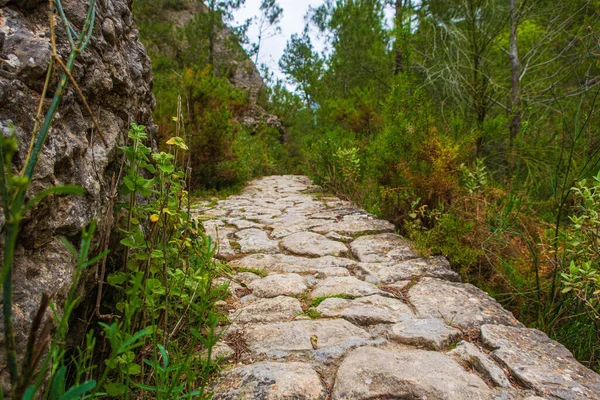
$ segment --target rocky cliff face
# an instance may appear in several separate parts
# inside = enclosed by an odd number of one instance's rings
[[[236,87],[248,91],[250,95],[251,104],[255,105],[260,92],[266,88],[263,80],[257,68],[240,47],[231,45],[235,40],[231,31],[226,25],[218,33],[215,48],[215,56],[216,62],[220,69],[225,69],[229,76],[230,82]],[[197,13],[206,13],[209,11],[203,4],[199,3],[188,3],[179,11],[169,10],[166,13],[166,19],[173,22],[176,28],[182,28],[192,20]]]
[[[49,198],[25,216],[18,242],[14,273],[14,302],[15,328],[19,347],[24,346],[29,324],[37,308],[42,292],[53,294],[53,300],[60,306],[69,288],[74,270],[74,261],[59,237],[65,237],[77,247],[81,229],[96,217],[99,223],[94,245],[97,249],[107,224],[108,195],[112,176],[119,168],[117,146],[124,144],[130,121],[152,127],[153,96],[151,92],[152,80],[151,65],[133,24],[129,0],[99,0],[96,4],[96,22],[90,44],[77,59],[73,74],[97,119],[107,143],[105,145],[94,128],[91,118],[71,84],[67,89],[39,162],[28,196],[57,184],[74,184],[86,188],[88,195]],[[51,55],[47,1],[31,0],[0,0],[0,131],[6,136],[15,133],[19,142],[19,152],[14,161],[15,171],[23,167],[33,128],[35,117]],[[76,29],[82,27],[87,7],[87,1],[63,0],[63,6],[67,17]],[[59,54],[64,58],[69,52],[67,39],[60,22],[56,31]],[[51,101],[59,74],[56,70],[52,76],[45,104]],[[5,361],[0,358],[0,369]],[[0,231],[4,224],[0,220]],[[0,342],[4,339],[2,330]]]
[[[250,107],[242,115],[237,116],[243,124],[255,130],[260,123],[277,128],[283,136],[283,127],[278,117],[268,113],[260,104],[259,96],[267,89],[264,81],[256,65],[236,42],[236,39],[230,28],[225,25],[217,34],[217,38],[215,46],[215,62],[220,73],[226,75],[233,86],[248,92]],[[166,10],[166,20],[174,22],[174,27],[180,29],[184,27],[199,13],[207,13],[208,9],[202,3],[188,3],[180,10]]]

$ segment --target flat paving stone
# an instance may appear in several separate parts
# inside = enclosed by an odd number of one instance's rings
[[[346,236],[341,235],[336,232],[330,232],[326,234],[325,237],[332,240],[340,241],[346,243],[350,242],[352,241],[352,237]]]
[[[337,267],[325,267],[327,268],[319,269],[316,274],[317,278],[322,279],[328,278],[329,277],[350,276],[350,273],[347,268]]]
[[[492,382],[495,386],[505,388],[513,388],[503,370],[486,354],[475,345],[466,341],[462,341],[457,344],[456,348],[446,354],[465,364],[470,368],[476,371],[486,379]]]
[[[254,273],[250,272],[240,272],[242,273],[238,273],[233,276],[233,280],[238,283],[242,283],[246,285],[253,281],[261,278],[260,276]]]
[[[227,258],[234,256],[235,252],[229,240],[237,230],[233,228],[226,227],[224,222],[220,220],[211,220],[203,222],[203,225],[206,235],[211,237],[213,243],[216,244],[217,248],[216,257]]]
[[[312,215],[312,218],[337,219],[355,215],[365,216],[369,215],[365,211],[355,206],[343,206],[341,207],[335,208],[323,211]]]
[[[236,232],[235,236],[238,238],[238,243],[240,246],[240,251],[243,253],[274,253],[279,251],[278,242],[270,239],[265,231],[251,227],[250,229],[246,229]]]
[[[325,238],[323,235],[311,232],[299,232],[285,237],[281,242],[284,249],[296,254],[316,257],[329,255],[336,256],[342,255],[348,252],[347,247],[342,243]]]
[[[275,218],[281,215],[282,211],[273,208],[269,208],[257,206],[244,206],[246,207],[233,211],[230,216],[234,217],[239,216],[248,219],[258,218],[269,219]]]
[[[401,261],[419,257],[416,253],[412,251],[410,243],[404,239],[399,235],[392,233],[382,233],[382,234],[362,236],[357,238],[350,244],[350,248],[354,256],[362,262],[370,263],[379,262]]]
[[[294,354],[305,353],[311,353],[318,359],[325,361],[329,359],[342,356],[346,350],[370,343],[372,338],[369,333],[345,320],[341,319],[331,319],[327,320],[304,320],[253,326],[246,327],[245,336],[248,348],[252,353],[265,355],[276,358],[284,358]]]
[[[394,225],[387,221],[375,219],[369,219],[364,218],[360,219],[341,220],[341,221],[323,225],[313,228],[312,231],[318,233],[326,234],[330,232],[335,232],[341,235],[349,236],[353,236],[377,233],[388,232],[393,233],[395,229]]]
[[[340,295],[349,298],[355,298],[379,294],[380,295],[386,295],[386,293],[372,284],[360,280],[351,276],[346,277],[331,277],[317,283],[310,296],[314,299],[321,297]]]
[[[367,281],[376,284],[385,284],[403,280],[408,280],[414,277],[432,277],[446,280],[454,282],[461,282],[460,276],[449,268],[449,264],[438,258],[418,258],[404,261],[376,263],[359,263],[356,268],[356,274]]]
[[[258,323],[256,322],[268,323],[286,321],[290,320],[303,312],[299,300],[295,298],[284,296],[278,296],[273,298],[262,298],[255,301],[232,313],[230,320],[236,323]]]
[[[396,323],[405,319],[409,318],[412,313],[409,307],[400,300],[376,295],[351,300],[336,298],[329,298],[322,301],[316,309],[322,317],[329,318],[343,318],[357,325],[370,325],[386,323],[389,324]]]
[[[258,297],[267,297],[265,298],[276,297],[281,295],[290,296],[298,296],[305,292],[307,288],[305,281],[301,275],[291,273],[293,274],[278,274],[270,275],[264,278],[252,281],[247,285],[254,295]]]
[[[223,217],[227,215],[228,211],[224,209],[218,208],[214,208],[203,212],[202,215],[205,217],[214,218]]]
[[[280,197],[286,201],[291,202],[297,205],[300,203],[312,203],[317,204],[320,202],[316,202],[311,195],[303,194],[285,194]]]
[[[510,371],[514,378],[527,387],[536,391],[539,395],[554,399],[598,399],[600,395],[600,376],[577,362],[570,352],[561,344],[551,339],[544,333],[538,330],[497,325],[482,325],[481,330],[481,340],[486,347],[493,351],[489,354]]]
[[[403,321],[392,326],[389,335],[389,339],[400,343],[419,347],[423,347],[432,350],[442,350],[447,348],[453,343],[457,342],[461,337],[463,333],[459,330],[449,326],[439,319],[435,318],[425,318],[421,319],[413,318],[408,318]]]
[[[253,364],[234,368],[224,372],[213,387],[214,395],[213,399],[218,400],[246,399],[283,400],[324,400],[327,393],[317,373],[309,364],[297,362],[286,363],[276,362],[260,362]]]
[[[492,393],[483,380],[476,375],[467,372],[453,359],[443,354],[437,352],[420,350],[394,350],[369,347],[363,347],[350,352],[342,362],[338,370],[331,399],[339,400],[406,399],[449,400],[462,400],[471,399],[475,400],[492,399]]]
[[[403,292],[412,284],[412,280],[404,280],[400,281],[394,282],[381,287],[383,288],[381,289],[394,293],[399,293]]]
[[[423,278],[408,290],[408,299],[417,311],[418,316],[423,317],[442,318],[447,322],[457,325],[464,329],[471,329],[478,328],[482,325],[492,323],[506,325],[523,326],[511,313],[503,308],[492,298],[484,292],[472,285],[468,284],[449,282],[434,278]]]
[[[233,218],[228,218],[224,220],[227,224],[235,226],[238,229],[243,229],[254,228],[261,229],[265,226],[264,225],[251,221],[245,220],[247,219]]]
[[[314,227],[326,224],[329,221],[321,219],[311,219],[304,216],[299,216],[297,215],[293,217],[283,218],[284,220],[280,222],[270,225],[273,229],[271,233],[271,236],[276,239],[280,239],[295,233],[306,231]]]
[[[211,361],[224,360],[228,360],[232,358],[235,354],[235,352],[230,346],[226,344],[221,342],[217,342],[213,347],[211,353]]]
[[[283,212],[285,209],[293,206],[295,202],[282,198],[274,198],[272,199],[254,199],[254,205],[256,206],[263,207],[269,209],[273,209],[278,210]]]
[[[330,268],[348,268],[357,265],[355,261],[341,257],[327,256],[315,258],[309,258],[280,254],[252,254],[239,259],[230,261],[229,264],[234,268],[258,269],[270,272],[282,272],[306,274],[314,274],[323,269]]]

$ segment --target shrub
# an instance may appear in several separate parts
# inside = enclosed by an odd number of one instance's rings
[[[428,230],[420,229],[409,229],[410,236],[415,242],[419,251],[425,254],[446,256],[459,271],[462,275],[467,275],[472,267],[478,265],[482,255],[482,251],[474,249],[471,243],[467,240],[474,232],[474,223],[464,219],[451,213],[443,213],[438,218],[433,228]]]
[[[569,217],[572,224],[568,227],[564,235],[565,245],[565,261],[566,270],[561,274],[563,286],[562,294],[570,293],[583,304],[588,315],[596,324],[600,324],[600,171],[590,184],[585,180],[578,182],[576,186],[572,188],[575,203],[574,214]]]

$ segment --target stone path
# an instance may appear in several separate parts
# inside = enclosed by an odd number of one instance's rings
[[[489,296],[472,285],[464,284],[443,258],[421,258],[411,250],[411,244],[394,233],[394,225],[378,219],[348,202],[319,194],[308,178],[300,176],[273,176],[251,182],[243,193],[199,210],[207,233],[219,244],[219,257],[228,260],[234,274],[230,282],[231,297],[225,304],[231,323],[214,353],[225,360],[223,372],[212,386],[216,399],[267,399],[271,400],[364,399],[600,399],[600,376],[579,364],[565,348],[539,331],[526,328]]]

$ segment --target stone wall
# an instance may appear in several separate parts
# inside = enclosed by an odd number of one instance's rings
[[[90,44],[77,59],[73,74],[97,119],[108,145],[104,145],[89,115],[71,84],[67,89],[38,164],[28,197],[52,185],[71,184],[82,186],[88,191],[88,195],[49,198],[25,216],[18,241],[14,273],[14,310],[18,347],[23,347],[32,314],[36,311],[42,292],[50,293],[60,306],[70,286],[74,270],[74,261],[59,237],[65,237],[77,247],[79,243],[81,230],[94,218],[98,218],[98,233],[105,230],[111,177],[119,168],[119,145],[124,144],[129,124],[134,121],[148,126],[151,134],[153,130],[152,115],[153,106],[151,63],[133,25],[130,0],[98,0],[96,4],[96,22]],[[47,1],[29,0],[0,0],[0,129],[5,137],[14,130],[19,142],[19,152],[14,160],[14,170],[21,169],[24,163],[51,54]],[[63,0],[64,11],[75,28],[81,28],[86,15],[87,1]],[[69,52],[68,41],[58,19],[57,40],[60,55],[65,59]],[[59,75],[57,70],[52,77],[45,104],[51,101]],[[99,248],[100,234],[94,239],[94,251]],[[4,347],[3,327],[0,327],[0,345]],[[4,364],[4,354],[0,350],[0,369]],[[0,230],[5,225],[0,219]]]

